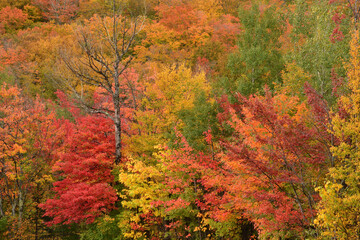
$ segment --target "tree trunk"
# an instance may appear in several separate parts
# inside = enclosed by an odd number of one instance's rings
[[[0,217],[4,217],[5,216],[3,211],[2,200],[2,195],[0,198]]]
[[[118,113],[118,116],[115,116],[115,145],[116,143],[115,150],[115,164],[117,165],[121,162],[122,154],[121,131],[121,124],[120,113],[120,109],[115,109],[115,113],[119,112]]]
[[[20,189],[19,193],[18,202],[19,200],[18,207],[18,225],[19,229],[20,229],[22,222],[24,206],[25,196],[25,192],[23,195],[23,193]]]

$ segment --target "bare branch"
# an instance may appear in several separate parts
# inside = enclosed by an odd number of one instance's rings
[[[121,15],[122,10],[121,6],[117,6],[115,0],[113,0],[112,18],[105,18],[98,17],[94,19],[101,27],[89,30],[86,25],[77,32],[78,39],[78,43],[84,55],[81,57],[69,57],[65,52],[61,55],[65,65],[76,79],[86,86],[94,86],[103,89],[107,95],[111,97],[113,109],[109,109],[99,106],[95,107],[91,105],[84,99],[83,94],[78,92],[72,81],[64,77],[62,82],[77,100],[82,108],[91,113],[102,114],[111,119],[114,123],[115,130],[116,152],[116,164],[121,161],[121,153],[122,145],[121,141],[122,127],[121,120],[123,117],[123,108],[127,105],[131,105],[134,109],[137,107],[136,100],[136,91],[127,78],[127,84],[119,83],[127,77],[125,73],[133,59],[130,53],[137,36],[144,26],[145,17],[126,17]],[[124,98],[124,94],[129,95]],[[130,104],[127,101],[133,102]]]

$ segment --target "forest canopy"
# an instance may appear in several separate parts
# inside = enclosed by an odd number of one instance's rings
[[[141,240],[174,239],[210,240],[237,239],[360,239],[360,71],[359,0],[289,0],[0,0],[0,239],[113,240],[137,239]]]

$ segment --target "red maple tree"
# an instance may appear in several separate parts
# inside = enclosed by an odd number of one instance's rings
[[[78,223],[85,221],[89,223],[94,221],[96,217],[114,208],[114,204],[117,199],[116,191],[110,185],[114,180],[111,171],[113,167],[115,148],[115,141],[113,131],[113,124],[111,120],[99,115],[81,115],[79,109],[65,101],[63,105],[68,106],[75,120],[75,121],[62,120],[62,127],[65,131],[62,149],[57,155],[58,160],[53,168],[54,175],[59,179],[54,184],[53,190],[55,194],[54,198],[48,200],[39,206],[46,211],[45,215],[53,218],[47,225]]]

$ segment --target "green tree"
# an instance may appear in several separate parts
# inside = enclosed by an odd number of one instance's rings
[[[140,134],[131,137],[130,144],[130,150],[134,154],[150,154],[157,151],[154,147],[160,144],[164,144],[169,142],[169,138],[172,134],[175,127],[180,131],[185,128],[185,131],[190,131],[189,126],[190,117],[194,117],[199,124],[203,124],[204,120],[199,119],[202,113],[195,115],[194,110],[198,101],[197,99],[202,98],[203,103],[211,105],[214,101],[211,97],[210,86],[207,81],[204,72],[193,74],[192,70],[183,64],[177,67],[174,65],[170,67],[165,67],[156,74],[154,79],[149,81],[145,87],[144,97],[142,100],[141,107],[135,112],[137,121],[132,128],[138,130]],[[209,108],[204,105],[201,111],[210,112]],[[198,128],[195,132],[199,133]],[[198,126],[201,132],[202,128]]]
[[[248,9],[245,7],[241,7],[239,13],[240,23],[243,29],[238,41],[238,51],[229,56],[228,65],[230,72],[229,79],[233,81],[236,89],[241,93],[246,95],[254,93],[262,89],[265,84],[270,85],[274,82],[280,81],[280,73],[283,68],[284,63],[282,55],[279,49],[280,45],[279,38],[283,31],[283,27],[284,23],[281,15],[277,9],[279,7],[275,4],[265,4],[261,1],[257,1]]]
[[[349,33],[350,22],[349,17],[337,19],[333,16],[346,16],[348,12],[339,12],[336,7],[324,1],[320,1],[310,4],[305,1],[295,1],[295,10],[289,13],[289,21],[292,27],[290,36],[291,40],[292,49],[287,53],[285,57],[287,64],[294,64],[306,74],[310,76],[309,82],[324,98],[334,104],[335,100],[332,95],[332,88],[331,75],[333,71],[344,77],[345,73],[342,62],[348,58],[348,43],[350,38]]]

